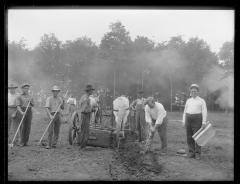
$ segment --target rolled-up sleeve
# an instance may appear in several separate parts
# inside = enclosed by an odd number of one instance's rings
[[[16,106],[21,106],[22,105],[21,96],[20,95],[16,97],[15,102]]]
[[[207,108],[206,103],[204,99],[202,99],[202,121],[205,122],[206,122],[207,118]]]
[[[46,106],[46,108],[50,108],[50,98],[49,96],[46,100],[45,108]]]
[[[162,124],[163,118],[166,117],[166,113],[167,114],[163,106],[164,105],[159,104],[158,107],[158,116],[156,122],[156,124]]]
[[[185,124],[186,115],[186,111],[188,103],[188,101],[187,99],[185,106],[183,114],[183,119],[182,120]]]
[[[145,109],[145,119],[147,123],[151,124],[152,123],[152,119],[150,115],[149,108],[146,104]]]

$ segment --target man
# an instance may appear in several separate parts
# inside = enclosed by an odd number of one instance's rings
[[[150,129],[149,135],[146,144],[146,148],[145,152],[150,150],[151,145],[153,140],[155,131],[157,130],[160,138],[161,140],[161,145],[162,149],[161,150],[161,154],[164,155],[167,153],[167,132],[166,134],[167,129],[167,125],[168,121],[167,118],[167,114],[162,104],[158,102],[155,102],[155,99],[152,97],[148,97],[146,101],[145,112],[145,117],[146,121],[149,125]]]
[[[60,116],[60,109],[64,110],[64,100],[59,96],[58,95],[60,91],[60,88],[57,86],[53,86],[52,90],[53,95],[47,98],[45,107],[46,107],[48,118],[49,116],[50,120],[54,119],[53,120],[48,130],[48,143],[46,147],[46,149],[56,148],[56,146],[59,136],[61,123]],[[54,116],[55,112],[56,114],[54,118]]]
[[[81,97],[79,103],[79,107],[81,115],[81,131],[79,136],[78,143],[82,149],[83,148],[87,145],[88,137],[89,139],[89,134],[90,120],[92,109],[90,102],[90,100],[89,96],[92,95],[94,90],[96,90],[91,86],[93,85],[87,85],[85,90],[85,94]]]
[[[189,98],[186,102],[184,111],[183,116],[183,124],[186,128],[187,142],[189,151],[188,156],[191,158],[195,158],[199,160],[200,159],[201,151],[201,147],[197,145],[192,137],[201,127],[206,125],[207,113],[207,109],[206,105],[205,100],[201,98],[198,96],[199,90],[199,86],[196,84],[192,84],[190,87],[190,94],[191,98]]]
[[[130,106],[132,109],[136,111],[135,120],[135,124],[137,129],[139,142],[145,141],[146,139],[146,135],[145,130],[146,132],[146,126],[145,115],[144,106],[145,98],[143,98],[143,93],[145,93],[141,90],[139,90],[137,94],[137,99],[132,102]]]
[[[16,100],[16,104],[18,112],[17,115],[17,119],[18,125],[25,113],[25,115],[22,124],[20,128],[20,146],[27,146],[27,141],[28,143],[31,128],[32,116],[32,107],[34,106],[34,102],[32,96],[29,95],[29,91],[30,85],[28,84],[24,84],[21,86],[22,92],[22,94],[17,97]],[[29,105],[28,109],[27,110],[28,103]],[[30,101],[30,105],[29,103]]]
[[[18,87],[17,85],[11,84],[8,87],[8,137],[9,137],[11,132],[11,128],[13,129],[13,133],[15,134],[19,124],[18,123],[16,120],[16,115],[17,111],[16,100],[17,97],[16,90]],[[16,135],[18,136],[15,142],[17,142],[20,137],[19,133]]]

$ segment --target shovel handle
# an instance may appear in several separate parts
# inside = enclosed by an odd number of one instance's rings
[[[38,144],[40,145],[43,138],[47,131],[49,127],[53,121],[56,115],[60,108],[60,106],[63,104],[60,104],[57,109],[53,117],[45,130],[41,138],[40,139]],[[68,92],[68,89],[67,92],[65,94],[64,98],[65,98]]]
[[[26,109],[24,114],[18,127],[12,141],[10,145],[14,146],[13,145],[13,141],[14,142],[16,137],[21,125],[22,125],[23,119],[25,118],[27,110],[28,110],[30,103],[32,99],[32,96],[29,101]]]

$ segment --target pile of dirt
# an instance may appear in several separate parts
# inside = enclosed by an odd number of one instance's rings
[[[141,143],[135,142],[127,142],[121,146],[116,155],[116,159],[123,164],[125,168],[128,172],[130,175],[134,175],[137,179],[150,179],[146,177],[151,177],[151,175],[153,175],[161,173],[163,168],[161,163],[159,163],[158,158],[156,154],[152,152],[149,152],[145,154],[141,154],[140,152],[143,151],[143,146]]]

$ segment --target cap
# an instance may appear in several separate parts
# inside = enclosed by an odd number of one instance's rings
[[[89,91],[96,90],[91,86],[93,85],[87,84],[89,85],[86,85],[85,91]]]

